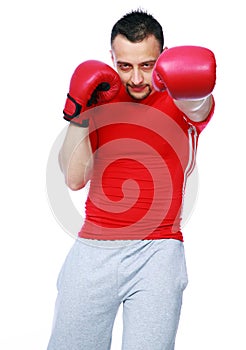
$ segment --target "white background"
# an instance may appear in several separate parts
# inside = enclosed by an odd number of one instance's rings
[[[0,279],[0,348],[6,350],[45,350],[49,338],[56,295],[56,278],[66,254],[73,243],[73,238],[63,231],[51,212],[47,199],[46,188],[46,167],[51,147],[66,123],[62,118],[62,112],[71,74],[76,66],[85,59],[100,59],[110,64],[109,39],[112,25],[126,12],[141,6],[155,16],[163,26],[166,46],[184,45],[188,44],[206,46],[213,50],[217,59],[217,82],[215,90],[216,106],[214,118],[201,136],[197,158],[200,183],[198,200],[192,217],[184,228],[189,284],[185,292],[183,310],[177,338],[176,350],[187,349],[191,350],[246,349],[245,328],[246,296],[245,269],[245,157],[245,101],[245,31],[243,2],[239,0],[219,2],[213,0],[133,1],[82,1],[70,0],[14,1],[2,2],[0,10],[1,42],[0,66],[1,102],[0,116],[1,120],[0,148],[1,152],[1,192]],[[114,335],[112,350],[120,349],[121,318],[117,318]]]

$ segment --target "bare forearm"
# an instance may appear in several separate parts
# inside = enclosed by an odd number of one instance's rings
[[[69,188],[73,190],[78,190],[85,186],[85,185],[89,179],[93,164],[93,160],[91,146],[89,136],[88,128],[84,128],[73,124],[70,124],[68,127],[66,136],[59,154],[59,161],[60,167],[65,177],[65,181]]]

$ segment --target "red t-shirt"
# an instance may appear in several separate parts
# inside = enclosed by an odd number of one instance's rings
[[[183,240],[181,229],[182,211],[186,180],[194,168],[198,137],[211,118],[213,110],[205,121],[196,123],[188,119],[175,105],[167,92],[156,92],[141,101],[132,100],[123,87],[118,96],[111,103],[95,108],[90,121],[91,142],[94,154],[94,164],[89,193],[86,203],[86,216],[85,221],[79,233],[80,237],[93,239],[106,240],[160,239],[169,238]]]

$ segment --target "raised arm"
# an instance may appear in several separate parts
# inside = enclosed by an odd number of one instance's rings
[[[64,118],[70,122],[65,139],[59,154],[59,163],[65,178],[65,182],[71,190],[78,190],[85,186],[90,177],[91,172],[93,165],[93,158],[89,132],[90,118],[91,113],[85,112],[96,106],[109,101],[118,93],[121,83],[119,76],[109,65],[99,61],[91,60],[82,63],[76,68],[71,78],[69,91],[65,105],[64,112]]]
[[[90,178],[93,165],[93,155],[90,142],[89,135],[89,127],[79,127],[78,125],[70,123],[68,127],[64,142],[61,149],[59,153],[59,161],[60,167],[64,175],[67,186],[72,190],[78,190],[84,187]]]

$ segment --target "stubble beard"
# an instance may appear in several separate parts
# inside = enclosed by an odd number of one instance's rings
[[[148,92],[147,90],[142,96],[140,93],[139,97],[137,93],[132,93],[130,90],[130,86],[131,88],[130,84],[127,84],[126,86],[126,90],[129,96],[131,96],[133,99],[138,100],[142,100],[146,98],[151,94],[152,90],[150,86],[150,84],[149,86],[147,83],[146,88],[148,88]]]

